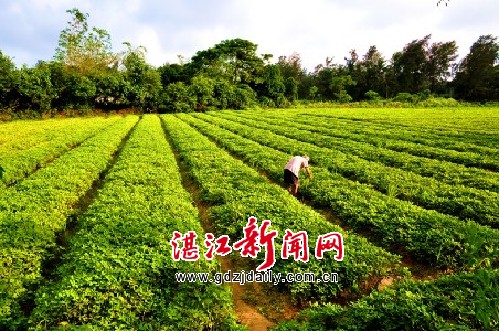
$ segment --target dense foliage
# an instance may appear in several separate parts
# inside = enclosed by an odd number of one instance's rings
[[[232,157],[190,126],[176,118],[164,117],[165,126],[174,146],[179,152],[195,182],[201,187],[201,198],[210,205],[210,219],[217,234],[225,234],[233,238],[239,237],[247,218],[253,215],[263,215],[272,221],[272,228],[277,230],[281,238],[286,229],[296,232],[306,230],[310,241],[309,249],[315,247],[318,236],[330,232],[342,232],[345,239],[345,249],[349,249],[349,256],[340,262],[333,260],[332,255],[319,259],[312,258],[307,263],[277,259],[272,271],[284,273],[290,272],[301,273],[310,272],[315,273],[338,272],[340,276],[338,283],[320,283],[320,286],[312,283],[285,283],[278,285],[287,288],[294,300],[305,302],[311,299],[322,300],[339,294],[343,288],[359,289],[362,283],[374,276],[394,275],[406,272],[400,266],[399,257],[367,243],[364,238],[343,230],[339,227],[330,223],[321,215],[298,201],[278,186],[270,183],[247,165]],[[279,154],[279,160],[272,157],[273,152],[269,151],[263,161],[268,158],[270,166],[282,175],[281,165],[290,157],[284,154]],[[280,238],[275,240],[279,252],[282,242]],[[189,121],[188,115],[178,115],[182,120]],[[249,149],[246,145],[241,149]],[[264,258],[259,254],[258,259]]]
[[[454,275],[441,278],[435,281],[416,282],[412,281],[406,281],[389,288],[381,292],[375,291],[370,295],[346,307],[334,305],[317,306],[301,312],[298,320],[286,322],[273,329],[275,331],[298,331],[313,330],[317,331],[334,330],[378,330],[382,331],[413,330],[496,330],[499,325],[499,315],[497,309],[499,290],[499,273],[497,269],[482,269],[474,273]]]
[[[332,210],[356,231],[368,231],[387,249],[402,243],[406,250],[412,254],[415,259],[425,263],[442,267],[458,267],[492,262],[497,264],[497,252],[499,240],[498,232],[472,222],[462,221],[450,216],[418,207],[417,189],[405,185],[404,173],[409,176],[411,172],[401,172],[390,177],[386,175],[391,168],[379,166],[370,171],[370,164],[359,158],[351,158],[347,155],[332,157],[331,150],[305,143],[306,136],[295,134],[294,139],[278,135],[269,130],[258,129],[254,121],[244,118],[245,125],[225,120],[220,115],[214,116],[199,113],[197,117],[215,125],[208,124],[190,117],[181,117],[186,121],[230,151],[272,176],[275,180],[282,181],[282,170],[274,164],[281,164],[291,155],[305,150],[317,164],[314,168],[314,180],[303,185],[300,189],[307,198],[319,207]],[[429,202],[439,194],[440,186],[436,182],[426,188]],[[348,179],[356,180],[356,163],[364,164],[365,172],[362,176],[366,185]],[[498,195],[485,191],[494,196],[490,198],[491,210],[498,210]],[[461,202],[466,210],[475,204],[475,200],[462,198]],[[459,187],[448,187],[449,194],[453,192],[458,196]],[[387,188],[398,190],[398,194],[386,192]],[[423,179],[415,180],[414,186],[418,186]],[[444,206],[450,202],[442,198],[442,202]],[[384,177],[383,181],[376,182],[379,177]],[[405,202],[398,199],[410,200]],[[462,210],[456,207],[456,211]]]
[[[280,56],[276,64],[270,62],[271,54],[257,55],[257,44],[239,38],[223,41],[206,50],[199,51],[188,61],[180,57],[180,64],[166,64],[157,68],[146,63],[146,49],[125,43],[127,51],[117,53],[112,50],[110,36],[106,30],[88,27],[88,14],[73,9],[66,11],[73,17],[60,35],[59,44],[51,61],[41,61],[32,67],[24,66],[17,68],[8,56],[0,52],[0,111],[14,117],[47,114],[75,109],[81,112],[92,108],[107,109],[135,108],[143,111],[178,112],[204,111],[215,109],[243,109],[257,105],[265,107],[286,107],[299,100],[343,103],[363,101],[376,104],[385,99],[396,103],[449,106],[452,102],[432,99],[436,96],[476,102],[499,101],[499,44],[493,35],[481,35],[464,58],[458,62],[456,41],[430,43],[431,35],[412,41],[387,60],[374,45],[361,57],[355,49],[350,51],[343,64],[334,63],[330,57],[310,71],[302,67],[300,55]]]
[[[215,260],[173,261],[170,241],[172,232],[196,231],[201,254],[205,253],[201,239],[207,231],[229,236],[231,245],[240,238],[249,215],[272,221],[270,230],[277,230],[273,273],[337,273],[337,282],[280,282],[274,290],[308,308],[295,319],[276,325],[277,330],[496,330],[499,325],[498,271],[499,261],[499,175],[496,166],[499,157],[497,108],[442,109],[334,109],[223,111],[190,114],[127,116],[16,121],[0,124],[0,330],[245,330],[236,321],[229,288],[205,282],[178,282],[175,272],[216,272],[237,268],[251,270],[264,259],[263,252],[252,258],[232,260],[232,267]],[[303,178],[296,198],[283,187],[282,168],[292,155],[309,154],[313,180]],[[310,260],[306,262],[280,256],[284,230],[307,231]],[[320,260],[312,256],[320,235],[330,232],[343,233],[345,254],[341,263],[328,253]]]
[[[99,190],[97,199],[82,216],[76,232],[69,242],[66,253],[55,273],[60,277],[36,291],[35,308],[30,319],[30,326],[36,330],[51,330],[58,326],[77,328],[83,325],[95,330],[239,330],[232,315],[232,298],[229,289],[208,282],[180,283],[175,280],[175,272],[215,272],[220,269],[218,261],[203,259],[197,263],[183,261],[175,262],[171,257],[170,235],[174,231],[194,231],[202,238],[203,233],[196,208],[192,205],[190,196],[182,186],[180,173],[157,116],[145,115],[130,133],[130,137],[119,153],[119,158],[107,175],[105,185]]]
[[[0,283],[0,330],[19,330],[25,323],[25,311],[33,295],[32,291],[43,279],[45,266],[57,253],[57,235],[65,230],[73,206],[91,187],[108,165],[112,154],[118,149],[121,142],[139,118],[128,117],[114,123],[107,129],[84,141],[79,147],[68,152],[28,178],[6,190],[0,191],[0,265],[2,265]],[[32,153],[33,157],[37,158],[36,153]],[[81,134],[76,131],[75,135]]]

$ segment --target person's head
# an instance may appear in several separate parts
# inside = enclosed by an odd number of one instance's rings
[[[307,162],[310,160],[309,156],[305,154],[305,155],[302,156],[303,158],[307,160]]]

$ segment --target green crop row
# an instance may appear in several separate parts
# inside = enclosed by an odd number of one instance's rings
[[[244,116],[246,118],[258,120],[258,122],[251,122],[258,124],[276,124],[281,130],[279,132],[284,135],[294,137],[292,134],[296,129],[310,131],[307,135],[306,140],[320,147],[324,147],[328,148],[332,145],[336,149],[345,153],[358,156],[363,159],[382,163],[388,166],[398,168],[418,174],[425,177],[430,177],[448,184],[456,185],[462,184],[469,187],[499,192],[499,174],[494,172],[476,168],[470,168],[463,165],[445,161],[440,161],[432,159],[417,157],[405,152],[398,152],[380,147],[383,146],[385,140],[381,138],[372,139],[374,146],[369,144],[355,141],[349,139],[348,129],[343,129],[344,134],[343,138],[337,138],[339,134],[329,134],[330,130],[319,125],[309,120],[293,122],[288,120],[285,116],[270,119],[266,116],[261,116],[257,118]],[[230,113],[223,113],[221,117],[232,120],[242,119]]]
[[[453,142],[459,143],[475,145],[478,148],[482,147],[494,149],[496,145],[494,135],[490,130],[482,128],[482,122],[486,121],[490,125],[496,130],[494,117],[487,118],[481,114],[472,114],[462,117],[451,112],[447,112],[446,116],[435,119],[435,124],[430,125],[426,125],[427,111],[419,112],[418,118],[406,123],[400,123],[396,117],[394,112],[385,115],[384,119],[380,120],[375,120],[367,118],[353,118],[344,114],[339,114],[329,111],[316,111],[312,112],[304,111],[299,112],[294,112],[298,119],[313,116],[324,122],[340,122],[348,126],[377,129],[379,134],[383,134],[383,131],[396,134],[400,133],[407,132],[407,137],[402,140],[419,139],[429,139],[437,141],[443,141],[448,140],[452,146]],[[452,127],[445,127],[445,121],[457,121]],[[478,122],[479,119],[484,121]]]
[[[205,330],[209,329],[232,330],[237,327],[232,316],[232,297],[228,288],[210,283],[178,283],[174,273],[212,272],[219,269],[217,262],[203,259],[195,263],[183,261],[173,262],[170,241],[174,230],[183,233],[194,230],[201,239],[205,237],[199,221],[197,209],[192,205],[192,197],[183,189],[179,172],[174,156],[167,142],[158,117],[151,115],[143,118],[138,124],[123,148],[116,163],[107,175],[103,186],[97,193],[97,198],[81,218],[76,232],[69,242],[68,251],[56,273],[58,281],[40,289],[36,294],[36,305],[30,320],[35,330],[48,330],[58,326],[65,329],[85,325],[96,330]]]
[[[247,117],[256,120],[264,121],[268,124],[275,124],[282,126],[283,121],[286,120],[286,127],[302,129],[312,132],[314,136],[328,136],[330,145],[346,153],[350,153],[372,161],[378,161],[390,166],[404,169],[427,177],[431,177],[450,184],[462,184],[471,187],[499,192],[499,174],[487,170],[465,166],[461,164],[415,156],[406,152],[397,152],[383,147],[390,135],[383,136],[383,131],[373,130],[366,134],[371,142],[360,142],[354,137],[358,135],[351,133],[352,127],[338,125],[337,129],[331,129],[331,125],[324,126],[324,121],[320,122],[315,120],[299,118],[290,122],[288,116],[272,114],[272,116]],[[413,137],[408,132],[400,134],[400,141],[405,137]],[[499,154],[499,149],[487,148],[490,154],[495,153]],[[223,117],[229,118],[230,112]]]
[[[195,130],[172,115],[162,117],[169,135],[191,177],[200,188],[201,199],[210,205],[209,211],[210,219],[216,235],[228,235],[232,241],[243,238],[243,229],[249,217],[254,216],[260,221],[271,220],[271,229],[278,230],[278,236],[275,240],[276,253],[279,257],[282,246],[282,239],[287,228],[294,232],[307,231],[309,240],[310,259],[307,263],[276,257],[273,273],[313,273],[317,275],[334,272],[339,274],[339,283],[281,283],[279,288],[286,288],[295,300],[306,302],[310,300],[328,300],[339,294],[341,290],[348,288],[354,292],[366,281],[371,282],[383,275],[405,273],[404,269],[400,268],[400,257],[389,253],[371,244],[364,238],[360,237],[326,221],[324,217],[298,201],[285,190],[277,185],[269,183],[267,179],[211,142]],[[315,259],[313,250],[319,236],[332,232],[339,232],[343,234],[344,242],[344,256],[342,261],[333,260],[334,252],[326,253],[322,259]],[[270,165],[281,172],[282,159]],[[263,252],[254,260],[259,263],[263,261]],[[262,163],[274,158],[270,153]]]
[[[258,136],[264,139],[263,143],[271,147],[282,150],[283,144],[293,144],[295,148],[306,150],[316,163],[348,178],[373,185],[376,189],[386,194],[403,200],[407,200],[423,207],[459,217],[464,220],[471,219],[483,225],[489,225],[493,227],[499,227],[499,193],[480,190],[459,185],[450,185],[431,178],[423,177],[414,173],[395,168],[386,167],[378,162],[367,161],[359,157],[341,152],[334,149],[334,145],[327,136],[317,135],[309,131],[286,127],[286,121],[282,120],[279,125],[271,125],[261,121],[251,120],[247,118],[235,118],[231,121],[218,117],[210,117],[220,126],[247,131],[247,137],[256,132],[261,132]],[[328,146],[326,148],[316,146]],[[240,122],[244,122],[243,126]]]
[[[39,121],[41,120],[27,120],[7,122],[0,122],[0,147],[5,145],[20,149],[24,146],[32,146],[41,140],[40,137],[45,135],[50,131],[55,131],[69,127],[73,127],[83,125],[87,122],[97,121],[100,120],[104,121],[104,118],[68,118],[64,119],[50,119]]]
[[[384,331],[409,330],[426,330],[430,331],[451,330],[497,330],[499,326],[499,270],[482,269],[473,273],[445,276],[433,281],[405,281],[390,287],[380,292],[376,291],[347,307],[341,307],[336,305],[318,306],[302,311],[298,319],[281,323],[272,331],[306,331],[310,330],[321,331],[375,330]]]
[[[70,151],[27,179],[15,185],[0,196],[0,329],[14,330],[24,323],[24,310],[29,306],[32,290],[42,279],[43,264],[50,260],[51,254],[56,253],[56,235],[65,229],[67,219],[73,208],[98,179],[101,172],[105,171],[120,143],[137,121],[137,116],[125,118],[86,141],[79,147]]]
[[[471,222],[464,222],[454,217],[423,209],[410,203],[398,200],[375,191],[370,186],[348,180],[337,174],[319,166],[312,166],[313,180],[304,182],[300,189],[314,204],[329,209],[355,231],[372,233],[376,241],[388,249],[400,249],[400,246],[417,260],[427,264],[442,267],[455,267],[478,266],[483,263],[492,264],[499,262],[499,231]],[[310,150],[304,149],[293,141],[278,140],[269,132],[232,123],[224,125],[238,133],[237,134],[191,116],[182,116],[182,119],[216,141],[221,145],[257,168],[265,171],[277,181],[282,182],[282,170],[288,159],[293,155],[304,153],[312,154]],[[224,121],[205,115],[194,116],[213,121],[220,125]],[[255,140],[267,144],[273,143],[278,144],[279,150],[257,144]],[[286,153],[278,151],[286,149]]]
[[[293,116],[293,120],[302,123],[318,126],[318,130],[324,128],[339,130],[339,134],[348,132],[352,137],[365,136],[375,137],[390,140],[397,140],[408,141],[428,146],[465,152],[472,152],[495,157],[499,157],[499,152],[495,146],[497,145],[497,138],[494,145],[493,137],[483,136],[476,134],[467,134],[463,135],[457,134],[444,130],[438,133],[427,132],[422,128],[390,126],[367,122],[367,123],[342,118],[328,117],[311,114],[299,114]],[[267,114],[273,117],[277,115],[283,116],[283,113],[274,113],[268,112]]]
[[[328,135],[332,135],[362,142],[366,142],[373,145],[396,151],[408,153],[417,156],[462,164],[468,167],[475,167],[483,169],[498,171],[499,169],[499,161],[497,157],[484,155],[480,153],[472,152],[468,151],[464,152],[427,146],[413,142],[387,139],[380,139],[367,135],[349,134],[331,129],[327,131]],[[307,123],[317,126],[317,122],[321,123],[321,119]],[[286,122],[290,122],[288,118]],[[315,125],[311,123],[315,121]],[[494,139],[498,138],[490,138]]]
[[[110,123],[119,119],[119,117],[106,118],[96,117],[92,118],[84,118],[54,119],[39,121],[20,121],[9,123],[0,127],[0,152],[13,156],[24,150],[36,147],[41,144],[59,136],[63,133],[67,134],[78,128],[89,125],[94,126],[99,123],[104,126],[106,123]]]
[[[483,137],[491,138],[499,132],[497,125],[499,118],[497,111],[497,107],[484,108],[470,107],[461,107],[463,108],[433,109],[424,108],[414,109],[346,109],[306,109],[301,113],[314,114],[319,114],[329,117],[343,118],[361,121],[366,121],[391,126],[416,128],[435,133],[443,131],[454,133],[459,136],[474,136],[478,138],[477,134]]]
[[[47,162],[61,155],[70,149],[79,145],[86,139],[109,126],[119,121],[120,117],[113,117],[105,120],[100,118],[87,119],[78,121],[69,121],[66,126],[60,125],[55,128],[48,127],[48,123],[40,122],[40,126],[44,128],[44,131],[32,133],[30,130],[22,129],[12,133],[10,139],[7,143],[0,145],[0,165],[3,169],[3,173],[0,177],[0,181],[7,185],[24,178],[37,168],[41,167]],[[58,124],[64,123],[62,122],[55,122]]]

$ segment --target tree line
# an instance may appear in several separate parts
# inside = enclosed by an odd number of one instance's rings
[[[346,103],[356,101],[389,99],[395,101],[412,102],[434,96],[440,96],[475,102],[499,101],[499,44],[496,36],[481,35],[463,59],[456,61],[458,48],[455,41],[445,42],[431,42],[431,34],[410,42],[387,60],[373,44],[363,56],[352,49],[341,64],[336,63],[330,58],[310,71],[303,69],[299,53],[279,57],[277,63],[271,63],[272,54],[257,54],[257,45],[247,40],[239,39],[225,40],[206,50],[199,51],[189,60],[179,57],[179,64],[166,64],[156,68],[146,62],[146,48],[125,43],[127,50],[119,53],[113,52],[109,32],[88,25],[88,15],[74,8],[67,12],[72,16],[66,28],[60,34],[59,43],[52,60],[39,62],[31,67],[25,65],[18,69],[9,57],[0,51],[0,111],[20,114],[28,109],[36,113],[53,113],[67,109],[106,109],[137,108],[143,111],[176,112],[202,111],[216,109],[242,109],[254,106],[273,107],[287,107],[299,101]]]

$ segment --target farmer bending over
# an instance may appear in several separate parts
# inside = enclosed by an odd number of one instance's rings
[[[302,156],[296,156],[290,159],[286,165],[284,171],[284,182],[287,186],[288,192],[292,193],[291,189],[291,185],[295,185],[294,186],[293,196],[297,194],[299,186],[299,173],[301,169],[305,168],[309,178],[312,179],[312,175],[308,163],[310,158],[306,155]]]

